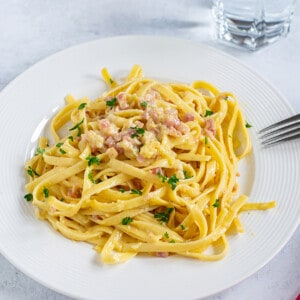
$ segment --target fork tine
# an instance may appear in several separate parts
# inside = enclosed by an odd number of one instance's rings
[[[271,125],[259,131],[259,133],[262,133],[274,128],[277,127],[284,125],[286,125],[296,122],[300,120],[300,114],[298,114],[296,115],[291,117],[278,122]]]
[[[265,131],[261,133],[264,133],[258,138],[263,139],[264,139],[273,135],[275,135],[281,133],[286,133],[291,132],[291,130],[295,128],[299,128],[300,123],[300,119],[299,122],[297,122],[280,127],[279,128],[275,127],[269,131]]]
[[[291,140],[296,139],[300,137],[300,128],[296,128],[296,129],[286,132],[284,132],[275,136],[269,138],[269,139],[262,141],[262,145],[267,146],[269,146],[276,143]]]

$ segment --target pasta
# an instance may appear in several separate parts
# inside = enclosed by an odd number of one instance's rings
[[[93,244],[96,251],[100,253],[102,261],[109,264],[123,262],[138,254],[145,253],[162,257],[174,254],[210,261],[224,258],[228,251],[227,232],[232,231],[237,233],[245,231],[238,215],[243,211],[253,209],[267,209],[275,206],[275,202],[259,203],[247,203],[247,196],[239,194],[237,163],[252,150],[247,127],[234,94],[220,91],[214,86],[204,81],[197,81],[189,85],[178,83],[164,83],[144,77],[140,65],[134,65],[127,78],[120,84],[112,78],[107,69],[102,69],[102,76],[110,89],[93,102],[87,98],[76,100],[71,94],[66,97],[66,104],[51,120],[52,141],[44,136],[40,138],[36,154],[25,165],[28,182],[26,186],[28,194],[24,197],[36,207],[38,217],[46,220],[58,231],[69,239]]]

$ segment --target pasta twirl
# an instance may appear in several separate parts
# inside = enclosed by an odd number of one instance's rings
[[[51,121],[53,144],[49,146],[47,137],[40,138],[37,154],[26,163],[25,168],[29,180],[26,186],[28,193],[26,197],[37,209],[38,216],[46,220],[57,230],[69,239],[91,243],[100,254],[104,263],[116,263],[126,261],[140,252],[164,257],[172,253],[204,260],[216,260],[224,257],[229,249],[226,235],[229,228],[235,228],[237,232],[243,232],[243,226],[239,219],[239,212],[251,209],[267,209],[275,206],[275,202],[261,203],[247,203],[247,196],[239,194],[237,181],[239,160],[251,151],[251,145],[243,117],[234,94],[220,91],[208,82],[197,81],[190,85],[174,83],[165,83],[143,77],[141,66],[135,65],[124,82],[120,84],[112,78],[107,69],[103,69],[102,76],[110,89],[93,102],[86,98],[77,100],[70,96],[66,96],[66,105]]]

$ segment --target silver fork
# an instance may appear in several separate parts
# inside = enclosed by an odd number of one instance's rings
[[[296,115],[278,122],[267,127],[259,131],[260,139],[262,139],[262,145],[267,146],[286,141],[295,139],[300,138],[300,114]]]

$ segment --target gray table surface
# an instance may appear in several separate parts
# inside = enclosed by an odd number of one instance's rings
[[[208,44],[220,49],[238,58],[243,62],[254,69],[275,86],[288,100],[296,112],[300,112],[299,80],[300,60],[300,2],[296,3],[296,11],[289,36],[272,45],[253,53],[222,45],[213,40],[212,35],[211,0],[175,0],[171,1],[163,0],[144,1],[132,0],[92,0],[88,1],[72,0],[14,0],[8,1],[0,0],[0,90],[19,74],[40,60],[60,50],[79,43],[110,36],[139,34],[173,36]],[[271,261],[255,274],[237,285],[207,299],[211,300],[248,299],[283,299],[290,300],[295,299],[300,292],[300,227],[286,245]],[[65,300],[69,298],[47,288],[34,281],[19,271],[0,254],[0,299],[33,299]]]

